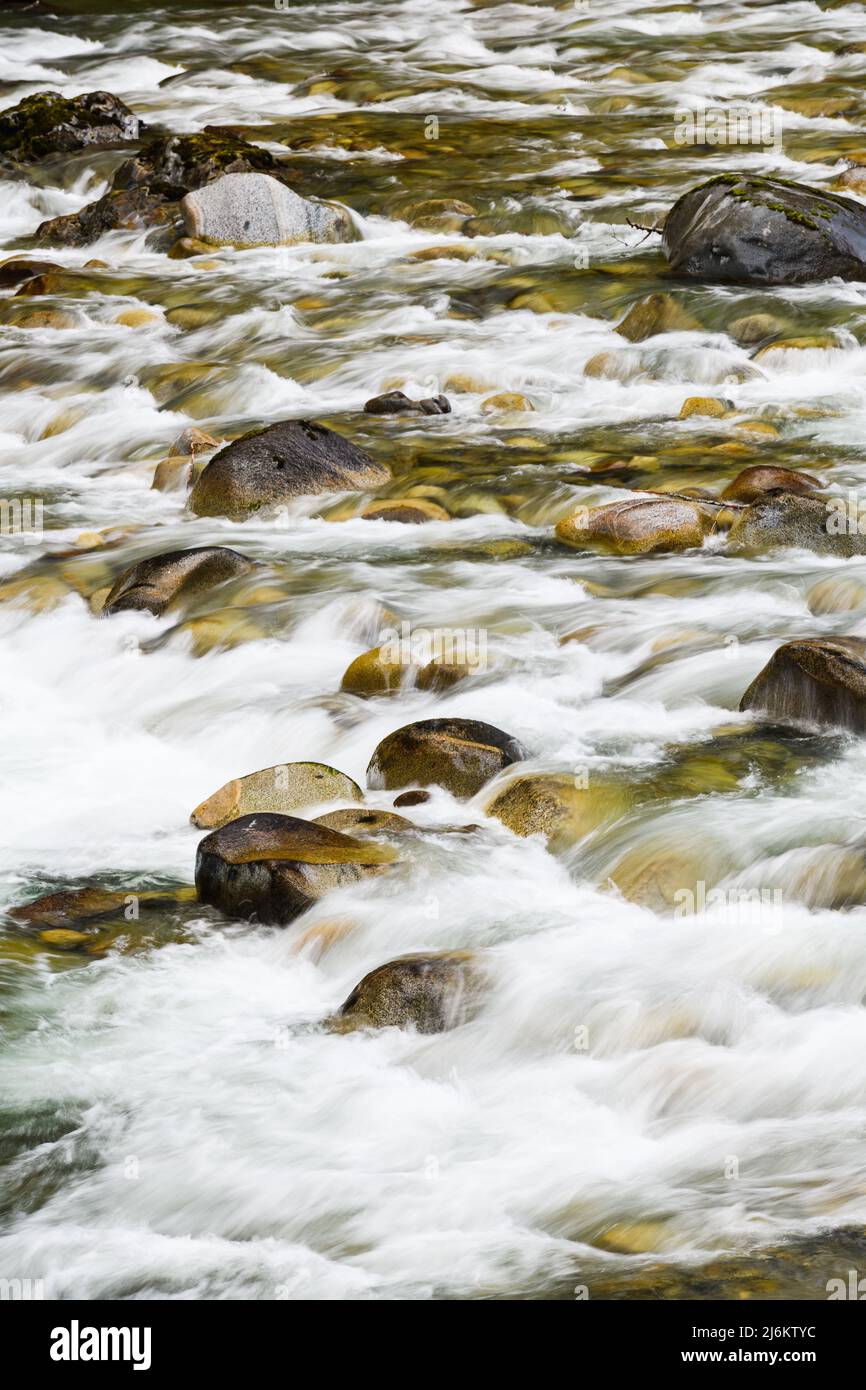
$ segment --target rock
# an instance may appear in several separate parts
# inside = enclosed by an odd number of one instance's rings
[[[189,506],[199,516],[225,515],[238,520],[263,507],[279,505],[294,496],[324,492],[365,490],[389,481],[390,473],[367,453],[340,434],[305,420],[287,420],[246,434],[218,452],[207,465],[193,490]]]
[[[653,497],[634,499],[580,511],[557,524],[555,534],[561,542],[578,549],[594,549],[608,554],[631,555],[680,550],[699,547],[712,525],[712,519],[698,504],[671,498]]]
[[[175,439],[171,446],[171,455],[188,455],[192,456],[201,451],[205,451],[218,447],[218,441],[200,428],[192,426],[182,431],[180,435]]]
[[[756,465],[742,470],[720,494],[722,500],[750,503],[767,494],[777,491],[798,494],[812,494],[821,489],[822,483],[811,475],[786,468]]]
[[[843,279],[866,279],[866,207],[852,199],[787,181],[753,176],[722,175],[712,178],[678,199],[665,220],[662,243],[673,273],[714,283],[739,283],[769,285],[795,285],[839,277]]]
[[[36,238],[41,244],[79,246],[86,245],[108,232],[116,230],[141,231],[170,222],[176,215],[176,204],[160,193],[151,193],[146,187],[128,190],[110,191],[78,212],[59,216],[41,223],[36,230]]]
[[[431,799],[430,793],[423,790],[411,790],[402,793],[395,798],[393,802],[394,807],[409,807],[429,802]]]
[[[11,910],[8,915],[19,926],[31,929],[68,930],[89,922],[121,918],[136,920],[139,911],[159,908],[188,901],[192,893],[192,889],[150,890],[142,892],[122,892],[93,887],[59,890]]]
[[[502,412],[534,412],[534,405],[522,394],[511,392],[502,392],[489,397],[482,402],[481,409],[482,413],[487,414]]]
[[[699,397],[691,397],[686,399],[681,409],[679,418],[687,419],[693,416],[702,416],[714,418],[720,418],[726,415],[732,407],[731,403],[713,398]]]
[[[766,495],[743,510],[730,530],[728,543],[731,550],[759,554],[775,548],[800,548],[844,558],[866,554],[866,527],[861,533],[859,520],[848,517],[844,498],[820,498],[799,494],[782,493]]]
[[[405,524],[421,524],[436,520],[450,521],[451,517],[443,507],[428,499],[412,497],[406,498],[387,499],[368,505],[361,514],[363,520],[380,520]]]
[[[166,492],[187,490],[192,486],[196,476],[196,464],[190,455],[173,455],[159,462],[154,472],[151,489]],[[197,467],[199,473],[204,464]]]
[[[372,789],[396,789],[413,784],[438,785],[461,798],[471,797],[488,781],[505,767],[528,756],[521,744],[503,731],[481,721],[458,718],[424,720],[401,727],[381,741],[373,753],[367,769],[367,784]]]
[[[807,596],[809,611],[816,616],[853,611],[866,605],[866,586],[855,579],[844,576],[835,576],[821,580],[810,589]]]
[[[467,218],[475,216],[476,209],[466,202],[451,198],[430,198],[411,205],[403,211],[404,219],[417,229],[435,231],[459,231]]]
[[[866,731],[866,639],[855,637],[797,639],[786,643],[776,651],[742,697],[739,710],[760,710],[779,723],[791,722],[852,730],[859,733]]]
[[[343,676],[341,683],[341,690],[358,696],[367,697],[393,693],[400,690],[408,676],[410,668],[405,662],[387,658],[383,659],[381,647],[377,647],[363,653],[350,664]]]
[[[159,316],[151,311],[141,308],[137,309],[132,308],[119,312],[114,321],[120,325],[132,328],[143,327],[159,321]]]
[[[277,158],[272,153],[249,142],[232,131],[215,126],[205,126],[203,130],[194,134],[164,136],[153,139],[144,144],[137,154],[122,163],[115,173],[111,186],[115,190],[145,188],[174,201],[224,175],[270,171],[279,167]]]
[[[51,90],[29,95],[14,106],[0,112],[0,152],[20,162],[27,162],[96,145],[107,146],[137,139],[140,131],[140,120],[120,99],[108,92],[96,91],[69,98]]]
[[[63,274],[63,268],[56,263],[31,259],[19,256],[14,256],[0,263],[0,289],[10,288],[19,285],[36,277],[51,274]]]
[[[367,974],[354,989],[338,1011],[327,1023],[332,1032],[346,1032],[361,1028],[410,1027],[423,1034],[431,1034],[453,1029],[468,1020],[479,982],[473,963],[473,953],[466,951],[448,951],[404,956],[383,964]]]
[[[331,766],[315,762],[292,762],[267,768],[230,781],[194,809],[189,821],[200,829],[217,829],[239,817],[259,812],[276,812],[284,814],[336,800],[363,800],[363,794],[359,786],[350,778]]]
[[[784,333],[787,326],[783,320],[774,315],[765,313],[757,313],[740,317],[730,323],[727,331],[738,342],[746,346],[751,346]]]
[[[262,639],[270,635],[262,626],[251,620],[245,608],[228,607],[210,611],[184,620],[143,646],[144,651],[157,650],[166,645],[182,642],[197,660],[213,652],[232,650],[248,642]]]
[[[20,315],[11,320],[11,326],[20,329],[29,329],[48,328],[57,330],[74,328],[78,325],[75,317],[71,314],[61,310],[49,309],[35,309]]]
[[[143,610],[159,615],[180,602],[185,603],[229,579],[250,572],[254,567],[254,562],[226,547],[202,547],[183,551],[169,552],[146,559],[129,568],[115,582],[107,598],[104,610],[106,614],[132,610]]]
[[[616,819],[625,814],[633,800],[627,788],[602,779],[591,778],[585,782],[572,775],[556,773],[538,773],[516,777],[495,794],[485,811],[518,835],[525,836],[541,833],[547,837],[549,847],[554,853],[568,848],[605,822]]]
[[[190,305],[180,305],[166,311],[165,316],[166,321],[178,329],[192,331],[216,322],[223,316],[223,310],[218,306]]]
[[[416,685],[421,690],[435,692],[443,692],[450,689],[461,680],[478,673],[480,666],[434,658],[417,672]]]
[[[214,248],[207,243],[187,237],[180,237],[175,241],[167,252],[167,257],[174,260],[187,259],[211,253]]]
[[[186,195],[180,204],[187,236],[212,245],[227,245],[241,248],[268,245],[291,245],[308,242],[327,243],[355,240],[354,225],[347,211],[339,207],[302,198],[266,173],[235,173],[225,175]]]
[[[283,814],[258,813],[239,817],[211,833],[199,843],[196,860],[195,879],[200,901],[215,907],[228,916],[282,925],[294,919],[324,896],[329,891],[380,871],[397,857],[389,847],[351,837],[320,825]]]
[[[450,413],[451,407],[446,397],[442,395],[413,401],[400,390],[394,390],[367,400],[363,408],[365,413],[384,415],[400,413],[412,413],[428,415]]]
[[[695,318],[682,309],[675,299],[665,293],[654,293],[633,305],[615,331],[632,342],[640,342],[664,332],[701,330],[701,326]]]
[[[413,823],[408,819],[390,812],[364,807],[340,809],[315,818],[313,823],[354,835],[396,832],[415,829]]]

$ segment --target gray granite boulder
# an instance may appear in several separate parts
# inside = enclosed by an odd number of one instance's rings
[[[306,242],[329,243],[354,240],[356,234],[350,217],[343,208],[302,198],[268,174],[252,172],[227,174],[186,195],[181,201],[186,235],[213,245],[229,245],[241,248],[265,245],[289,245]]]

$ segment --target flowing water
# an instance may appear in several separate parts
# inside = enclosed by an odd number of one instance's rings
[[[862,150],[866,23],[860,4],[472,3],[468,0],[252,5],[58,4],[0,11],[2,105],[35,91],[113,90],[151,125],[184,132],[227,123],[288,159],[295,189],[351,208],[359,240],[171,260],[142,233],[112,232],[91,246],[48,253],[78,275],[57,295],[21,303],[71,314],[68,328],[17,328],[9,290],[0,335],[2,498],[41,500],[44,532],[2,539],[2,906],[89,882],[133,892],[191,881],[197,840],[188,812],[230,778],[287,760],[324,759],[361,782],[374,745],[402,723],[446,714],[484,719],[522,740],[532,768],[583,778],[588,797],[624,796],[619,814],[558,855],[486,815],[486,792],[467,805],[440,791],[408,813],[422,828],[396,871],[334,894],[290,928],[229,923],[190,904],[116,928],[88,952],[58,952],[11,927],[0,936],[3,1034],[0,1274],[43,1280],[47,1297],[360,1298],[646,1296],[818,1296],[863,1253],[866,1010],[865,746],[855,739],[778,736],[737,711],[740,696],[781,640],[801,634],[866,633],[866,588],[845,612],[808,597],[859,577],[862,564],[799,552],[735,559],[712,537],[700,553],[619,560],[570,552],[553,541],[553,524],[571,510],[648,489],[718,488],[755,461],[808,469],[846,497],[866,484],[866,285],[837,283],[763,292],[692,284],[677,294],[700,326],[629,346],[613,329],[633,301],[670,286],[652,226],[684,189],[730,167],[826,185]],[[189,423],[222,437],[289,416],[314,418],[345,433],[393,469],[383,495],[444,499],[453,518],[412,527],[359,519],[368,496],[301,498],[278,519],[195,519],[179,494],[151,490],[153,468]],[[450,1033],[326,1033],[317,1026],[370,968],[405,952],[451,948],[482,952],[491,982],[478,1016]],[[205,624],[137,613],[95,618],[88,597],[143,556],[204,543],[230,545],[264,562],[254,581],[204,602]],[[364,699],[339,691],[343,670],[394,621],[470,632],[487,643],[487,666],[449,690]],[[28,250],[37,223],[97,198],[122,153],[87,152],[1,184],[0,229],[5,255]],[[680,144],[675,111],[757,103],[782,133],[771,145]],[[779,316],[789,336],[830,335],[833,345],[752,359],[729,325],[755,312]],[[375,418],[360,411],[366,398],[398,386],[415,396],[446,392],[448,416]],[[456,197],[475,209],[472,224],[444,232],[411,225],[412,203]],[[736,416],[678,419],[684,399],[724,395]],[[203,328],[175,328],[163,312],[188,304],[213,311]],[[584,375],[589,358],[616,350],[615,376]],[[533,410],[481,408],[500,392],[519,393]]]

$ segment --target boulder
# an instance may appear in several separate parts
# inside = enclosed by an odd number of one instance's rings
[[[820,616],[834,613],[849,612],[866,606],[866,586],[854,578],[844,575],[834,575],[821,580],[811,587],[806,597],[809,610],[813,615]]]
[[[70,98],[53,91],[32,94],[0,113],[0,152],[19,162],[29,162],[57,154],[65,154],[90,146],[111,146],[138,138],[141,125],[138,117],[118,98],[109,92],[95,91]]]
[[[822,483],[812,475],[786,468],[756,465],[742,470],[724,489],[719,496],[722,500],[750,503],[770,493],[781,492],[792,494],[813,494],[821,489]]]
[[[603,823],[624,815],[634,801],[625,785],[620,786],[605,780],[592,778],[585,783],[573,775],[557,773],[536,773],[517,777],[495,793],[485,812],[500,821],[517,835],[524,836],[540,833],[547,838],[549,848],[555,852],[567,849]]]
[[[440,718],[420,721],[401,727],[381,741],[373,753],[367,769],[367,784],[372,789],[396,789],[414,784],[440,786],[461,798],[471,797],[488,781],[507,766],[524,759],[527,755],[521,744],[507,733],[482,721],[458,718]]]
[[[406,663],[395,659],[383,658],[381,647],[377,647],[363,653],[350,664],[343,676],[340,689],[348,693],[363,697],[390,694],[400,690],[407,678],[410,668]]]
[[[116,580],[107,597],[103,611],[107,614],[131,610],[143,610],[159,615],[182,602],[186,603],[227,580],[249,572],[254,568],[254,562],[226,547],[202,547],[183,551],[169,552],[146,559],[129,568]]]
[[[583,509],[559,522],[556,527],[556,537],[565,544],[578,549],[590,549],[616,555],[633,555],[698,548],[712,526],[712,519],[706,510],[695,503],[672,498],[648,497],[627,500],[590,509]]]
[[[713,418],[721,418],[727,415],[732,408],[730,402],[708,397],[689,397],[684,401],[679,414],[679,419],[687,419],[695,416]]]
[[[364,807],[353,807],[340,809],[315,818],[314,823],[348,834],[357,835],[396,832],[415,829],[413,823],[408,819],[391,812]]]
[[[367,453],[340,434],[307,420],[287,420],[246,434],[218,452],[203,471],[191,494],[190,507],[198,516],[225,515],[239,520],[263,507],[273,507],[297,495],[372,489],[389,480],[389,472]]]
[[[684,195],[674,204],[663,225],[663,247],[674,274],[710,282],[767,285],[796,285],[839,277],[843,279],[866,279],[866,207],[855,200],[788,181],[754,176],[727,174],[714,177]]]
[[[62,274],[63,268],[58,264],[48,261],[37,260],[19,256],[13,256],[0,263],[0,289],[10,288],[24,283],[37,277],[58,273]]]
[[[438,504],[428,499],[416,497],[408,498],[390,498],[370,504],[361,512],[362,520],[380,520],[397,523],[417,525],[436,520],[450,521],[451,517],[447,511]]]
[[[311,822],[280,814],[258,813],[239,817],[211,833],[199,843],[196,860],[195,880],[200,902],[215,907],[228,916],[281,925],[293,920],[333,889],[382,871],[396,856],[390,847],[355,838]]]
[[[632,342],[641,342],[658,334],[668,332],[702,330],[699,322],[682,308],[668,293],[654,293],[634,304],[616,329],[619,334]]]
[[[866,731],[866,639],[855,637],[799,639],[785,643],[773,655],[742,697],[740,710],[760,710],[776,722],[849,729],[859,733]]]
[[[333,1032],[347,1032],[363,1028],[414,1028],[418,1033],[433,1034],[459,1026],[471,1016],[480,982],[472,953],[467,951],[448,951],[404,956],[388,962],[369,972],[352,991],[336,1014],[326,1023]]]
[[[135,921],[139,911],[162,908],[187,901],[192,894],[192,889],[183,888],[137,892],[123,892],[94,887],[73,889],[63,889],[43,896],[31,902],[12,909],[8,915],[16,925],[34,930],[41,929],[64,930],[73,929],[82,924],[109,919],[124,918]]]
[[[336,800],[363,800],[363,792],[352,779],[331,766],[315,762],[292,762],[267,768],[230,781],[195,808],[190,817],[191,823],[201,829],[216,829],[240,817],[259,812],[276,812],[284,814]]]
[[[450,413],[451,409],[450,403],[444,395],[439,395],[414,401],[399,390],[394,390],[367,400],[363,408],[365,413],[380,415],[387,415],[401,413],[411,413],[429,415]]]
[[[429,802],[431,799],[430,793],[424,790],[417,789],[404,792],[398,795],[393,802],[394,807],[409,807]]]
[[[267,245],[291,245],[308,242],[323,243],[345,242],[356,239],[354,224],[345,208],[302,198],[276,179],[265,173],[233,173],[225,174],[182,198],[181,207],[186,234],[193,239],[217,246],[225,245],[243,248]]]
[[[84,246],[110,231],[140,231],[169,223],[176,217],[176,204],[165,196],[143,187],[109,192],[76,213],[66,214],[45,221],[38,226],[36,236],[39,243],[47,245]]]
[[[774,548],[798,548],[845,558],[866,553],[866,527],[861,534],[859,519],[848,517],[844,499],[824,499],[800,494],[783,493],[764,496],[743,510],[729,531],[728,547],[736,552],[760,554]]]
[[[249,142],[230,130],[206,125],[202,131],[194,134],[164,136],[150,140],[134,155],[119,166],[112,180],[113,190],[144,188],[176,201],[189,192],[227,174],[263,172],[280,167],[274,154]]]

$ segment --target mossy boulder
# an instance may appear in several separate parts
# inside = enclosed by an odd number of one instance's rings
[[[766,285],[796,285],[834,278],[866,279],[866,206],[842,196],[784,180],[745,175],[718,175],[688,192],[675,203],[664,222],[663,247],[674,274],[709,282]]]
[[[797,639],[784,644],[776,651],[742,697],[740,710],[760,710],[777,722],[849,729],[859,733],[866,731],[866,639],[855,637]]]
[[[352,991],[339,1010],[326,1022],[331,1031],[343,1033],[365,1028],[412,1028],[422,1034],[434,1034],[457,1027],[471,1017],[481,983],[480,972],[471,951],[446,951],[404,956],[381,965],[368,973]]]
[[[729,532],[728,543],[730,550],[748,554],[761,554],[776,548],[797,548],[810,550],[816,553],[848,558],[866,553],[866,529],[861,533],[859,520],[848,516],[844,499],[820,498],[801,494],[781,493],[766,496],[749,505],[740,514]]]
[[[516,777],[495,793],[486,808],[487,814],[497,819],[517,835],[524,836],[540,833],[547,838],[549,848],[555,852],[566,849],[603,824],[624,815],[633,803],[633,796],[625,785],[598,778],[587,779],[559,773],[536,773]]]
[[[29,95],[12,107],[0,112],[0,153],[22,163],[40,160],[52,155],[65,154],[90,146],[110,146],[137,139],[141,128],[139,118],[119,98],[108,92],[96,91],[69,98],[52,90]]]
[[[254,562],[226,547],[202,547],[183,551],[169,552],[148,558],[127,569],[114,583],[105,601],[104,612],[108,614],[131,610],[143,610],[159,615],[181,603],[186,603],[227,580],[249,572],[254,568]]]
[[[353,780],[333,767],[322,763],[301,761],[277,765],[231,780],[195,808],[190,817],[191,823],[201,829],[216,829],[240,817],[258,812],[274,812],[284,814],[336,800],[363,800],[363,792]]]
[[[145,187],[172,200],[179,200],[187,193],[229,173],[267,172],[279,167],[274,154],[251,143],[230,130],[214,126],[207,126],[199,133],[159,137],[146,142],[138,152],[119,166],[111,183],[115,190]]]
[[[812,475],[786,468],[756,465],[742,470],[724,489],[719,496],[723,500],[750,503],[770,493],[781,492],[792,494],[813,494],[821,490],[822,483]]]
[[[245,815],[212,832],[199,844],[196,858],[195,881],[200,901],[217,908],[227,916],[274,924],[285,924],[295,918],[333,889],[381,871],[397,857],[390,848],[367,839],[356,839],[329,828],[291,816],[268,813]]]
[[[274,507],[297,495],[362,490],[379,486],[390,479],[389,471],[344,436],[308,420],[288,420],[248,433],[219,451],[210,461],[193,488],[189,506],[197,515],[210,516],[223,515],[240,520],[262,508]]]
[[[557,539],[574,548],[619,555],[632,555],[674,551],[699,547],[712,526],[712,517],[698,504],[672,498],[652,497],[633,499],[590,509],[585,508],[559,522],[556,527]]]
[[[471,797],[494,776],[506,767],[525,758],[527,752],[516,739],[496,727],[482,721],[458,718],[444,718],[419,721],[402,727],[386,737],[375,749],[367,769],[367,784],[372,789],[396,789],[413,785],[437,785],[462,798]]]

